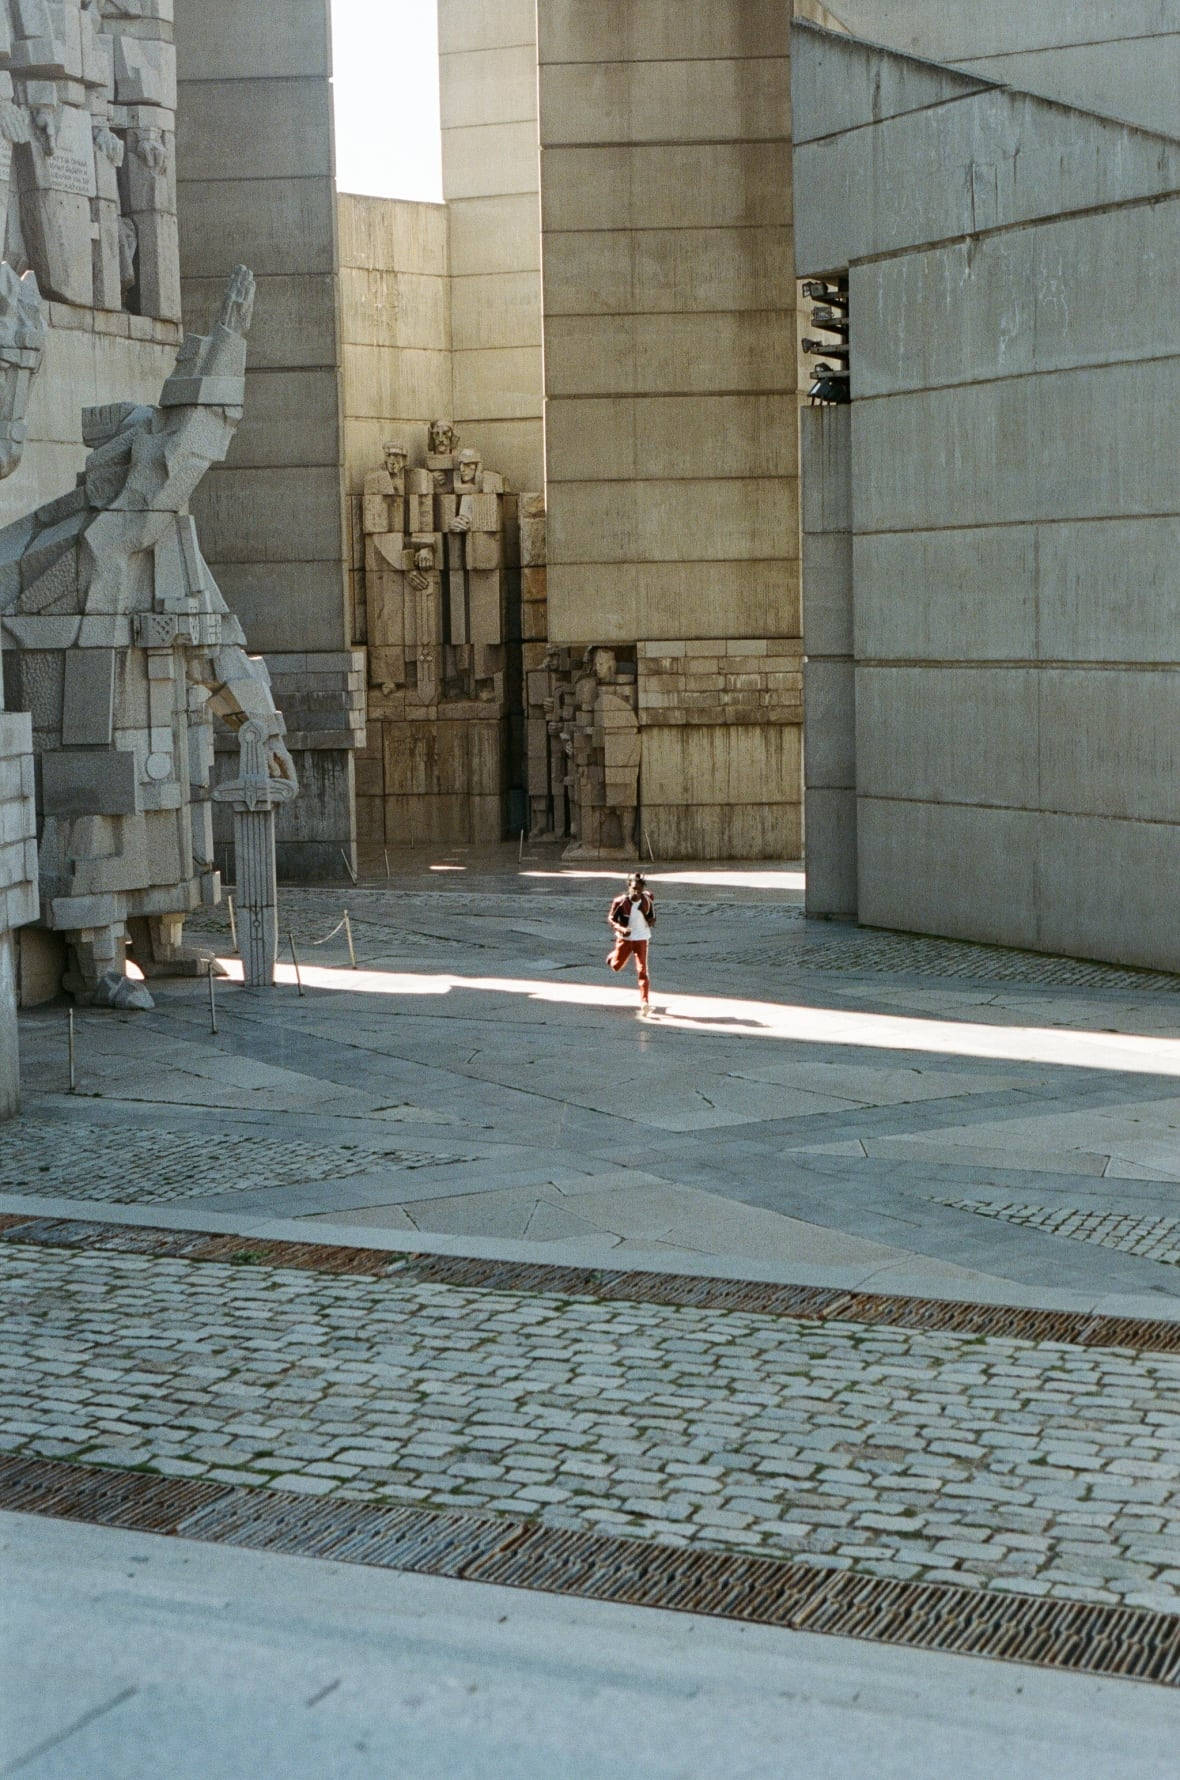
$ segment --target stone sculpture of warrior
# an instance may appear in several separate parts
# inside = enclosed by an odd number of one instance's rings
[[[144,964],[176,962],[184,915],[200,903],[218,900],[209,798],[215,715],[232,727],[257,724],[270,775],[294,785],[295,775],[263,663],[245,653],[245,640],[201,552],[188,503],[210,466],[224,460],[243,411],[246,344],[254,297],[254,277],[240,266],[229,281],[219,320],[208,336],[186,336],[157,407],[121,403],[83,412],[83,438],[91,448],[75,489],[0,531],[0,607],[10,705],[32,712],[35,750],[41,758],[40,839],[42,923],[65,937],[70,953],[65,985],[84,1000],[119,1000],[128,927]]]

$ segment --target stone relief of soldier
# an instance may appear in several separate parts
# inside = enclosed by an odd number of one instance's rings
[[[156,407],[119,403],[83,412],[83,436],[90,449],[76,489],[0,531],[0,611],[11,705],[32,712],[35,751],[41,756],[40,858],[43,924],[64,936],[70,952],[66,986],[83,999],[126,1003],[123,950],[129,926],[141,964],[179,965],[182,920],[197,904],[218,899],[209,800],[215,715],[233,727],[256,724],[270,775],[294,787],[295,775],[263,663],[246,655],[244,638],[201,552],[188,502],[208,469],[225,458],[243,410],[246,342],[254,301],[254,277],[240,266],[229,282],[219,319],[209,336],[187,335]]]

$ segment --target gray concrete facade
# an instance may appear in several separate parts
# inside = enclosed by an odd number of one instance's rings
[[[536,0],[438,0],[443,183],[450,257],[453,402],[447,411],[516,489],[540,489],[544,475]]]
[[[1055,4],[1030,7],[1021,0],[992,0],[984,7],[971,0],[833,0],[839,24],[861,37],[1023,90],[1166,133],[1175,132],[1180,72],[1180,6],[1169,0],[1055,0]]]
[[[1173,287],[1180,208],[1180,142],[800,24],[795,26],[793,65],[797,258],[802,273],[849,272],[852,316],[851,509],[858,915],[862,922],[1156,966],[1180,968],[1180,947],[1169,912],[1180,855],[1176,552],[1180,534],[1174,473],[1180,370]],[[831,756],[846,739],[847,699],[815,708],[810,751]],[[820,824],[810,834],[813,873],[836,870]],[[826,654],[824,602],[807,610],[804,635]]]
[[[664,857],[791,857],[801,845],[799,546],[794,277],[790,222],[789,9],[770,0],[727,0],[699,9],[664,0],[586,5],[582,0],[541,0],[538,12],[550,642],[575,649],[604,643],[637,660],[641,823]],[[726,670],[730,654],[742,657],[736,682]]]
[[[304,795],[279,817],[279,874],[309,880],[342,877],[355,856],[355,748],[364,735],[361,664],[351,651],[343,514],[338,265],[328,0],[293,0],[273,12],[233,0],[177,0],[176,27],[179,83],[178,194],[183,301],[187,325],[201,327],[231,266],[246,254],[257,272],[258,298],[247,386],[246,417],[226,466],[210,478],[194,510],[213,572],[255,647],[264,653],[287,721]],[[237,770],[232,747],[222,763],[227,775]]]

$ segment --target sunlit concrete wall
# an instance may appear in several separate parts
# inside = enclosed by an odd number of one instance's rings
[[[862,922],[1180,969],[1180,935],[1172,914],[1180,862],[1180,536],[1175,466],[1180,456],[1180,335],[1173,289],[1180,235],[1180,144],[798,25],[794,35],[796,245],[802,272],[850,271],[852,341],[851,501],[858,910]]]
[[[1051,4],[1030,5],[1027,0],[857,0],[832,0],[832,10],[856,36],[1086,109],[1174,135],[1180,127],[1180,0],[1052,0]]]
[[[794,856],[801,845],[801,707],[795,318],[790,205],[789,14],[781,0],[718,0],[704,7],[673,0],[541,0],[538,6],[547,451],[549,635],[561,644],[609,643],[637,654],[643,822],[655,851],[666,856]]]
[[[536,0],[438,0],[443,179],[450,243],[453,367],[453,416],[465,438],[482,450],[485,463],[507,476],[514,488],[540,489],[543,478],[543,403],[537,95]]]

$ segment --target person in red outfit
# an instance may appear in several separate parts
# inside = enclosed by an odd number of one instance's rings
[[[628,877],[626,892],[613,900],[606,919],[615,937],[615,945],[605,961],[616,974],[623,969],[629,958],[634,957],[640,995],[639,1016],[645,1018],[649,1011],[650,981],[648,963],[649,946],[656,920],[654,900],[641,873],[635,872]]]

